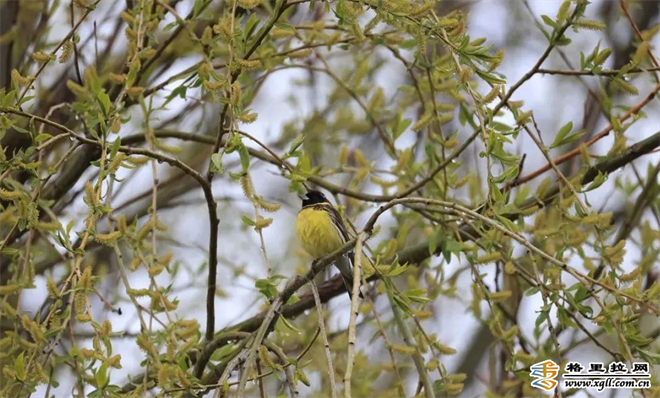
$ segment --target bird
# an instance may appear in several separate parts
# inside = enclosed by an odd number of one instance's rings
[[[331,203],[322,192],[315,190],[308,190],[305,195],[299,196],[302,201],[302,207],[296,218],[296,232],[305,251],[316,260],[328,255],[341,248],[350,238],[341,216]],[[350,252],[336,260],[334,264],[340,273],[349,296],[352,300],[353,279],[353,272],[352,267],[355,253]],[[362,292],[359,290],[359,297],[363,298]]]

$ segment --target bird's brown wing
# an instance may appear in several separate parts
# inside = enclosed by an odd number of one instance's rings
[[[345,285],[349,297],[352,297],[353,281],[353,273],[352,266],[354,262],[354,254],[352,250],[344,257],[339,258],[335,263],[335,265],[339,270]],[[319,210],[326,210],[330,215],[334,225],[337,229],[343,238],[345,243],[350,240],[350,236],[339,212],[330,204],[325,204],[325,202]],[[359,291],[359,297],[364,298],[360,288]]]
[[[320,204],[321,209],[325,210],[329,213],[334,225],[338,230],[342,237],[345,243],[351,239],[345,225],[343,222],[342,218],[338,211],[330,204]]]

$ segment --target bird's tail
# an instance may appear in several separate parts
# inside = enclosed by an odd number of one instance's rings
[[[341,256],[335,263],[335,265],[339,270],[346,288],[348,294],[350,299],[352,299],[353,281],[354,281],[353,274],[353,251],[346,256]],[[360,289],[359,289],[359,298],[365,299]]]

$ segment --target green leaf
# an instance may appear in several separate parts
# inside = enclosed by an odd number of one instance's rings
[[[193,18],[198,16],[199,14],[202,10],[204,8],[205,0],[196,0],[194,4],[193,11]]]
[[[308,387],[312,386],[311,385],[310,381],[302,370],[303,369],[297,368],[296,371],[296,375],[299,380],[305,385]]]
[[[558,319],[560,324],[566,326],[573,328],[577,328],[577,326],[573,320],[571,318],[568,312],[564,307],[558,305],[557,309],[557,313]]]
[[[556,22],[553,20],[547,15],[542,15],[541,17],[544,23],[548,25],[554,29],[555,27],[556,29]]]
[[[187,91],[187,86],[186,86],[182,84],[174,89],[167,97],[165,103],[164,101],[163,107],[165,106],[171,101],[178,96],[183,99],[187,98],[186,97]]]
[[[493,178],[493,181],[497,183],[501,183],[514,179],[518,174],[519,167],[518,165],[514,165],[507,170],[501,175]]]
[[[299,334],[301,333],[301,330],[295,327],[290,321],[285,318],[287,317],[280,316],[276,325],[276,329],[282,331],[283,331],[282,325],[283,327],[291,331],[295,332]],[[292,361],[294,359],[290,358],[287,358],[288,361]]]
[[[211,157],[213,171],[218,173],[222,173],[222,154],[220,153],[214,153]]]
[[[97,96],[98,101],[105,116],[107,116],[109,113],[111,109],[112,105],[112,103],[109,96],[105,91],[106,90],[102,89],[98,91]]]
[[[108,378],[108,373],[107,366],[106,364],[102,364],[99,369],[95,372],[95,380],[98,388],[101,389],[105,387],[108,383],[109,379]]]
[[[275,27],[281,29],[290,31],[294,31],[296,30],[294,26],[290,24],[286,23],[279,22],[274,24]]]
[[[243,171],[248,171],[250,163],[250,156],[247,148],[243,145],[241,145],[238,149],[239,154],[242,168],[243,168]]]
[[[494,84],[502,84],[506,83],[506,80],[502,78],[497,76],[493,73],[485,72],[479,69],[475,69],[475,73],[484,80],[489,83]]]
[[[573,122],[569,122],[563,126],[557,134],[553,142],[549,148],[554,148],[570,143],[574,142],[581,138],[584,133],[583,129],[571,135],[567,135],[569,134],[573,127]]]
[[[636,351],[640,353],[642,357],[645,361],[655,365],[660,364],[660,354],[654,353],[650,351],[643,350],[638,348]]]
[[[10,106],[14,100],[14,99],[16,95],[16,91],[14,90],[11,91],[5,95],[4,93],[4,89],[3,88],[0,92],[0,105],[4,108],[6,108]]]
[[[113,158],[115,157],[118,152],[121,145],[121,137],[117,137],[117,139],[112,143],[110,157]]]
[[[577,215],[578,213],[578,216],[583,217],[587,216],[587,214],[583,211],[582,206],[580,206],[577,202],[574,204],[574,208],[576,212]]]
[[[52,137],[52,135],[44,133],[38,135],[34,138],[34,142],[37,143],[48,139]]]
[[[267,298],[270,300],[274,298],[278,293],[278,291],[276,287],[270,279],[258,279],[255,283],[255,287]]]
[[[585,189],[581,192],[587,192],[595,189],[601,186],[607,179],[607,174],[604,174],[599,170],[597,175],[594,179],[592,183]]]
[[[393,135],[395,140],[399,137],[400,137],[402,133],[406,131],[407,128],[411,125],[412,121],[411,119],[405,119],[401,120],[399,115],[397,119],[397,122],[393,130]]]
[[[493,217],[499,222],[505,226],[507,230],[514,232],[518,232],[518,226],[509,219],[505,217],[497,215]]]
[[[429,254],[432,256],[436,253],[437,249],[437,245],[438,241],[435,237],[439,230],[439,229],[434,233],[434,237],[433,238],[429,240]]]
[[[629,334],[625,336],[627,341],[632,345],[636,347],[642,347],[646,346],[651,343],[653,339],[645,337],[637,333],[631,334]]]
[[[572,120],[567,123],[561,127],[555,138],[555,139],[551,145],[550,148],[554,148],[560,145],[565,136],[572,130],[573,126]]]
[[[245,24],[245,37],[246,41],[248,40],[251,35],[258,24],[259,21],[257,17],[257,13],[251,13],[250,17],[248,19]]]
[[[306,136],[302,135],[298,135],[291,144],[289,149],[285,157],[289,157],[293,155],[302,144],[304,141]]]
[[[412,302],[421,303],[425,303],[431,300],[431,299],[426,296],[423,295],[426,294],[426,289],[418,288],[414,289],[411,289],[405,293],[405,297],[411,301]]]
[[[241,218],[244,223],[250,226],[253,226],[253,228],[256,224],[256,222],[250,218],[244,215],[242,215]]]
[[[25,367],[24,352],[20,352],[22,353],[17,357],[16,357],[14,366],[16,374],[17,380],[21,381],[25,380]]]
[[[490,193],[493,199],[496,203],[504,203],[504,196],[497,185],[495,183],[492,179],[489,181],[490,189]]]
[[[408,268],[407,264],[403,265],[403,266],[397,263],[393,263],[385,275],[389,277],[394,277],[400,275],[405,272]]]

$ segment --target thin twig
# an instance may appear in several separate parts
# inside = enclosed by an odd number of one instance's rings
[[[335,379],[335,374],[332,362],[332,356],[324,324],[323,311],[316,283],[312,280],[310,284],[314,296],[315,304],[317,311],[319,329],[322,337],[326,356],[331,395],[331,398],[337,398],[337,395]]]
[[[351,297],[351,308],[348,332],[348,343],[346,368],[343,381],[344,383],[344,394],[345,398],[351,398],[351,384],[355,353],[356,329],[356,324],[359,308],[359,301],[361,278],[361,264],[363,243],[368,236],[364,232],[360,232],[356,239],[353,272],[353,283]]]

